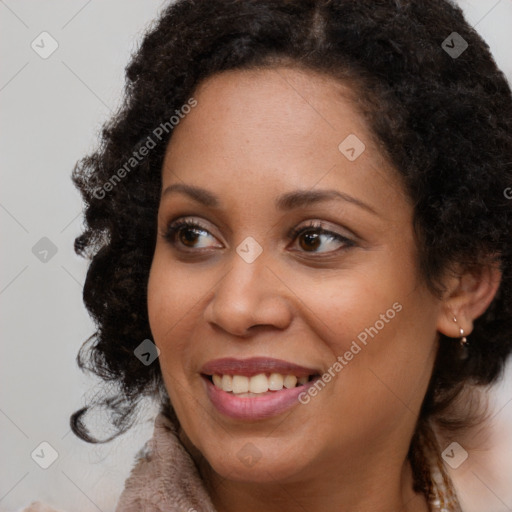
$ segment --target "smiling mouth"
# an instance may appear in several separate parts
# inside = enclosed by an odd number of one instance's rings
[[[260,356],[243,359],[229,357],[211,360],[202,366],[200,374],[205,385],[205,391],[211,403],[221,415],[236,421],[262,421],[274,417],[299,404],[299,396],[303,393],[320,378],[320,370],[316,368],[310,368],[284,360]]]
[[[292,374],[275,373],[260,373],[252,376],[223,374],[202,375],[207,379],[217,388],[225,392],[238,397],[257,397],[275,393],[287,389],[291,389],[305,386],[320,376],[316,374],[297,376]]]

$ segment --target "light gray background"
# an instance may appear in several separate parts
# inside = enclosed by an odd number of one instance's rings
[[[120,102],[124,78],[124,68],[147,26],[165,3],[160,0],[0,0],[0,92],[1,124],[0,155],[2,178],[0,197],[0,220],[3,237],[0,294],[2,334],[0,416],[0,511],[16,511],[37,499],[69,512],[112,511],[132,465],[134,454],[151,434],[154,407],[147,407],[142,425],[111,444],[93,446],[79,440],[68,429],[69,416],[99,389],[97,381],[80,373],[74,360],[81,344],[94,330],[80,296],[88,263],[73,253],[73,240],[81,231],[81,200],[69,177],[75,162],[94,148],[99,128]],[[451,473],[468,512],[497,512],[512,510],[512,403],[512,369],[509,364],[506,378],[492,393],[495,421],[492,433],[492,451],[472,454],[466,463]],[[471,24],[484,36],[501,68],[512,80],[512,0],[463,0],[462,5]],[[43,470],[31,459],[31,452],[43,441],[49,442],[60,455],[50,468]],[[60,47],[48,58],[43,60],[30,46],[43,30],[51,34]],[[31,249],[43,237],[48,237],[57,248],[57,253],[45,263],[36,258]]]

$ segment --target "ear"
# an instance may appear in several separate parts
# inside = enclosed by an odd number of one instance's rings
[[[461,271],[460,269],[445,280],[446,290],[443,297],[437,325],[437,330],[444,335],[455,338],[460,337],[460,328],[464,329],[464,335],[472,333],[474,320],[484,313],[494,298],[500,285],[502,274],[497,264],[489,263],[470,270]]]

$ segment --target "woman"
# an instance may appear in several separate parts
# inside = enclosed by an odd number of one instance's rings
[[[496,381],[512,346],[511,281],[512,204],[506,193],[512,182],[512,93],[483,41],[465,21],[459,8],[446,1],[262,0],[199,0],[178,2],[165,9],[127,69],[126,102],[104,131],[101,149],[81,162],[72,176],[86,202],[86,230],[76,241],[76,251],[91,258],[83,299],[99,328],[79,354],[79,365],[119,385],[120,395],[105,398],[119,433],[130,428],[142,397],[154,396],[160,405],[154,436],[136,463],[118,504],[117,511],[331,511],[358,510],[419,512],[462,510],[443,462],[452,456],[461,461],[468,455],[456,436],[484,418],[485,407],[469,408],[478,387]],[[98,442],[84,424],[85,408],[72,415],[72,430],[85,441]]]

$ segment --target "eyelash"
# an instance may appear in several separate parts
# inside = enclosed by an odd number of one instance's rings
[[[321,235],[329,235],[333,239],[343,243],[345,245],[341,249],[324,253],[317,253],[327,255],[346,249],[355,245],[355,242],[335,232],[324,229],[320,223],[316,221],[310,221],[307,225],[291,229],[287,235],[290,240],[294,240],[303,234],[309,231],[313,231]],[[211,234],[207,228],[196,221],[188,220],[180,220],[169,224],[163,235],[164,239],[173,246],[177,245],[176,237],[179,232],[185,228],[189,230],[204,231],[211,235]],[[196,251],[199,249],[187,248],[180,250],[184,251]],[[316,251],[302,251],[308,253],[316,253]]]

